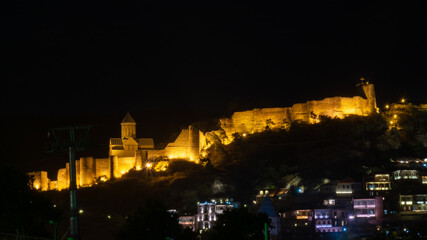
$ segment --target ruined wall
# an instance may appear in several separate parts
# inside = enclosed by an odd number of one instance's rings
[[[170,159],[174,159],[179,158],[189,159],[190,161],[194,161],[198,160],[199,154],[200,145],[199,144],[200,140],[200,136],[205,136],[198,129],[194,129],[191,125],[188,129],[182,129],[180,133],[174,142],[169,143],[164,149],[159,149],[147,150],[148,155],[148,159],[152,160],[164,156]]]
[[[312,123],[319,121],[317,116],[322,115],[332,117],[343,118],[350,114],[366,116],[374,112],[376,108],[375,92],[371,83],[364,89],[369,98],[366,99],[359,96],[351,97],[333,97],[320,100],[307,101],[306,103],[299,103],[295,104],[291,107],[279,108],[267,108],[248,110],[249,111],[236,112],[229,118],[220,119],[220,126],[224,131],[227,139],[222,138],[223,143],[228,143],[232,141],[232,137],[233,133],[246,134],[265,131],[268,128],[272,129],[287,128],[289,124],[297,120]],[[212,133],[218,136],[218,132]]]
[[[110,179],[110,159],[108,158],[99,158],[101,159],[96,159],[96,167],[95,165],[96,173],[96,178],[99,178],[105,176],[106,179]]]
[[[110,172],[110,160],[107,158],[94,159],[93,157],[84,157],[76,161],[76,181],[77,187],[83,187],[92,186],[95,182],[96,178],[104,177],[101,179],[105,180],[109,179],[111,175]],[[49,186],[49,190],[59,190],[68,189],[70,184],[69,167],[69,163],[66,163],[66,167],[58,170],[57,175],[57,181],[50,181]]]
[[[47,191],[49,188],[49,183],[50,181],[47,176],[47,172],[45,171],[34,171],[26,174],[33,178],[33,188],[38,189],[36,190]]]
[[[67,168],[63,168],[58,170],[57,179],[57,190],[61,190],[66,189],[69,187],[69,180]]]
[[[57,189],[57,181],[49,181],[49,190],[53,190]]]
[[[91,186],[94,183],[96,175],[96,167],[95,160],[91,157],[84,157],[80,158],[80,173],[79,175],[80,183],[77,185],[83,187],[87,186]]]
[[[114,160],[114,177],[119,178],[130,170],[135,167],[135,157],[119,157],[121,158],[115,157]]]

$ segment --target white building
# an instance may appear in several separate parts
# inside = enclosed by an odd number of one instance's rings
[[[348,224],[348,220],[352,218],[351,214],[349,214],[349,209],[342,209],[329,208],[325,209],[314,209],[314,216],[315,219],[314,223],[316,232],[342,232],[346,231],[346,227]]]
[[[197,209],[197,213],[195,216],[195,230],[205,230],[210,228],[214,226],[214,224],[217,219],[217,215],[222,214],[224,211],[238,207],[238,203],[232,202],[232,199],[226,199],[212,199],[210,202],[198,203]]]
[[[400,210],[404,211],[408,211],[423,212],[427,211],[427,194],[415,194],[413,195],[399,195]]]
[[[383,215],[383,197],[378,196],[380,197],[371,198],[357,199],[353,199],[354,215],[355,218],[381,218]]]

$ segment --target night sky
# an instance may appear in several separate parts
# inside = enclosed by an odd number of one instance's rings
[[[40,147],[45,140],[47,127],[89,124],[98,126],[93,133],[96,139],[107,144],[109,137],[119,137],[119,122],[129,110],[138,122],[140,136],[166,140],[171,133],[190,123],[229,114],[234,111],[262,107],[286,107],[294,103],[334,96],[353,96],[359,78],[363,76],[375,84],[379,106],[405,97],[413,103],[426,103],[427,30],[425,1],[310,1],[110,1],[2,1],[1,6],[1,52],[2,148],[3,162],[8,162],[32,168],[48,161]]]

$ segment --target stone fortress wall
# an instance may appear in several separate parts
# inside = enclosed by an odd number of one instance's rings
[[[377,109],[374,85],[366,83],[361,86],[365,94],[366,98],[358,96],[350,97],[336,97],[326,98],[322,100],[314,100],[295,104],[291,107],[279,108],[268,108],[256,109],[234,113],[230,118],[224,118],[220,119],[220,127],[224,132],[223,137],[220,137],[223,143],[228,143],[232,142],[234,133],[243,134],[248,134],[265,131],[267,126],[271,129],[287,128],[289,124],[295,121],[300,121],[314,123],[319,121],[318,116],[322,115],[334,118],[343,118],[346,116],[354,114],[355,115],[366,116],[376,111]],[[214,131],[212,134],[219,136],[218,131]]]
[[[76,160],[76,175],[78,188],[91,186],[98,181],[105,181],[112,178],[119,178],[132,169],[141,170],[146,163],[161,157],[171,159],[184,159],[197,162],[205,149],[216,139],[220,139],[222,143],[227,144],[233,141],[233,134],[237,133],[242,135],[265,131],[267,127],[271,129],[287,128],[290,123],[297,121],[315,123],[319,121],[318,116],[322,115],[341,118],[351,114],[365,116],[377,111],[374,85],[362,82],[361,86],[365,94],[365,98],[360,96],[348,97],[334,97],[294,104],[292,107],[278,108],[265,108],[239,112],[235,112],[230,118],[219,119],[220,129],[214,131],[203,133],[190,125],[187,129],[182,129],[177,138],[162,149],[155,149],[153,138],[136,138],[136,123],[128,112],[121,124],[121,138],[110,138],[109,158],[102,158],[84,157]],[[57,180],[51,181],[47,176],[47,171],[38,171],[27,174],[34,177],[33,187],[41,191],[66,189],[69,185],[69,164],[67,163],[65,168],[59,169],[57,175]]]

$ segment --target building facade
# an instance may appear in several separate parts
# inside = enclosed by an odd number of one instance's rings
[[[227,210],[233,209],[238,207],[238,204],[231,199],[212,199],[210,202],[198,203],[197,209],[197,213],[195,217],[195,230],[205,230],[209,229],[213,227],[217,219],[217,215],[222,214]]]

